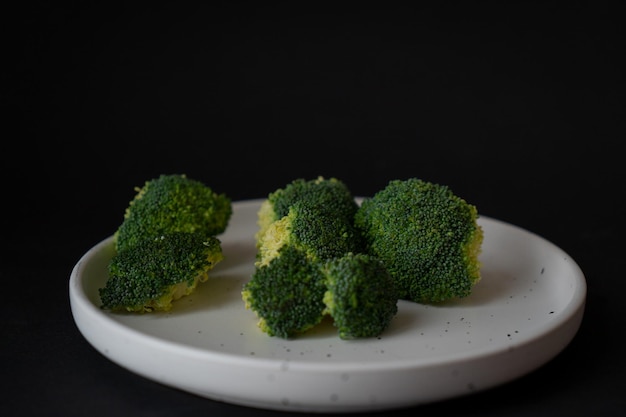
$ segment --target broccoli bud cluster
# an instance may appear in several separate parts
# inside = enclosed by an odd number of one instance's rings
[[[202,182],[188,178],[184,175],[163,175],[145,182],[144,186],[135,188],[137,193],[125,211],[123,221],[114,234],[113,238],[115,253],[108,265],[109,275],[104,287],[99,290],[103,310],[138,312],[166,311],[172,308],[172,302],[194,291],[198,283],[206,281],[210,270],[224,258],[220,241],[216,236],[225,230],[232,214],[231,199],[225,195],[216,193]]]
[[[372,197],[364,199],[355,217],[355,222],[365,239],[368,253],[380,258],[396,281],[401,298],[421,303],[435,303],[469,295],[473,287],[480,279],[480,263],[478,259],[483,239],[483,230],[477,222],[478,216],[477,208],[452,192],[449,187],[414,178],[404,180],[394,180]]]

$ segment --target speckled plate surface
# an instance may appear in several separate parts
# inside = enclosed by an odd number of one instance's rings
[[[140,315],[112,314],[101,309],[98,290],[107,280],[107,263],[113,252],[111,237],[107,238],[86,252],[75,266],[70,276],[69,291],[72,313],[78,328],[88,342],[111,361],[149,379],[211,399],[247,406],[286,411],[319,412],[353,412],[391,409],[438,401],[487,389],[517,378],[543,365],[563,350],[576,334],[583,316],[586,291],[584,275],[574,260],[559,248],[539,236],[515,226],[483,216],[479,220],[485,232],[482,255],[482,279],[468,298],[432,307],[400,300],[398,314],[380,338],[342,341],[329,321],[293,341],[270,337],[258,330],[256,315],[244,307],[239,291],[254,269],[256,216],[261,200],[234,202],[234,212],[227,230],[220,237],[226,258],[214,268],[208,281],[200,285],[195,293],[177,301],[170,312]]]

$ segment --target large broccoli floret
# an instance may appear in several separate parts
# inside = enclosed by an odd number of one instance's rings
[[[354,216],[358,206],[348,188],[340,180],[319,178],[312,180],[297,179],[283,188],[269,194],[258,212],[259,231],[256,236],[258,250],[254,275],[241,293],[247,307],[255,311],[260,318],[259,326],[268,334],[283,337],[289,337],[303,332],[319,322],[325,314],[323,296],[326,290],[325,282],[320,269],[324,262],[349,253],[363,251],[364,247],[360,232],[354,225]]]
[[[274,258],[266,265],[256,268],[250,280],[243,285],[242,298],[247,308],[255,312],[259,320],[258,325],[260,329],[269,335],[285,338],[289,338],[304,332],[319,323],[323,319],[325,306],[323,300],[326,289],[323,276],[317,262],[311,262],[305,253],[291,246],[284,246]]]
[[[146,182],[144,186],[136,189],[137,193],[125,211],[124,220],[114,234],[115,254],[109,263],[109,277],[104,287],[100,289],[102,308],[114,311],[146,312],[170,309],[173,301],[194,291],[198,283],[206,280],[208,271],[223,258],[221,243],[215,236],[225,230],[232,213],[231,201],[227,196],[214,192],[200,181],[190,179],[183,175],[163,175]]]
[[[341,339],[349,339],[379,336],[387,327],[397,312],[398,293],[395,289],[395,282],[380,260],[370,255],[348,253],[342,257],[333,259],[325,263],[322,269],[326,280],[327,291],[324,296],[326,311],[332,317],[337,328]]]
[[[231,200],[225,195],[214,192],[211,188],[199,181],[188,178],[184,175],[163,175],[159,177],[145,182],[144,186],[136,188],[137,194],[126,209],[123,221],[114,236],[115,243],[118,250],[130,247],[147,238],[155,238],[165,234],[176,232],[194,232],[198,231],[207,235],[218,235],[224,231],[232,214],[232,207]]]
[[[258,221],[259,229],[257,233],[257,239],[263,235],[268,227],[274,222],[288,215],[292,206],[297,202],[310,206],[322,207],[333,215],[348,220],[352,222],[358,206],[351,192],[345,183],[335,178],[325,178],[320,176],[315,179],[307,180],[300,178],[269,194],[267,199],[263,202],[258,214]]]
[[[173,301],[191,293],[199,283],[207,280],[209,271],[224,258],[218,238],[200,233],[174,232],[150,239],[146,239],[115,253],[108,265],[109,277],[104,287],[99,290],[103,308],[115,311],[143,312],[166,311],[170,309]]]
[[[305,253],[310,261],[325,260],[344,255],[348,252],[358,252],[364,248],[360,232],[355,228],[352,217],[348,218],[344,216],[342,211],[338,212],[338,205],[322,205],[318,202],[312,203],[305,200],[293,202],[285,216],[271,223],[258,238],[257,266],[267,265],[284,246],[291,246]]]
[[[478,259],[483,238],[483,231],[477,223],[478,214],[476,207],[453,193],[448,187],[414,178],[404,180],[391,180],[385,188],[363,201],[355,216],[355,224],[362,231],[369,253],[380,258],[396,281],[400,298],[425,303],[439,302],[456,297],[469,296],[473,287],[480,279],[480,263]]]

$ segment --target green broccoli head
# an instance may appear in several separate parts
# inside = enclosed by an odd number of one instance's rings
[[[109,277],[104,287],[99,289],[103,309],[115,311],[143,312],[166,311],[171,308],[172,302],[194,291],[198,283],[206,281],[210,270],[224,258],[219,239],[213,236],[204,235],[200,233],[174,232],[151,239],[146,239],[130,247],[115,253],[108,265]]]
[[[325,263],[322,269],[326,280],[327,291],[324,296],[326,311],[332,317],[337,328],[341,339],[350,339],[379,336],[387,327],[397,312],[398,293],[395,288],[395,282],[383,264],[378,258],[365,254],[357,254],[349,253],[341,257],[333,259]]]
[[[144,187],[136,187],[137,194],[126,209],[123,222],[116,231],[114,237],[116,248],[120,250],[134,245],[145,238],[153,238],[175,232],[199,232],[209,235],[218,235],[224,231],[232,214],[232,206],[230,198],[223,194],[217,194],[209,187],[199,181],[191,179],[183,175],[162,175],[157,178],[145,182]]]
[[[354,225],[353,218],[347,218],[336,212],[336,206],[313,204],[303,201],[296,201],[291,205],[287,214],[280,219],[273,222],[265,229],[265,233],[257,238],[257,266],[266,265],[275,257],[284,246],[292,246],[303,252],[311,260],[325,260],[340,256],[348,252],[358,252],[364,249],[363,242],[360,232]]]
[[[457,196],[446,186],[432,183],[415,178],[404,180],[391,180],[385,188],[368,198],[364,199],[355,216],[355,224],[362,231],[369,253],[380,258],[396,281],[400,298],[418,302],[431,303],[469,295],[475,283],[480,280],[480,263],[478,259],[483,238],[483,232],[477,221],[478,215],[476,207]]]
[[[257,233],[257,239],[261,237],[272,223],[288,215],[292,206],[297,202],[312,206],[323,207],[330,213],[352,221],[358,205],[346,184],[335,178],[325,178],[321,176],[311,180],[297,179],[283,187],[269,194],[267,199],[263,202],[258,214],[258,221],[259,229]]]
[[[258,325],[261,330],[269,335],[284,338],[289,338],[304,332],[319,323],[323,319],[325,309],[323,298],[326,289],[323,276],[318,263],[310,261],[305,253],[291,246],[285,246],[279,252],[267,265],[256,268],[250,280],[244,284],[242,291],[242,298],[247,308],[255,312],[259,320]]]

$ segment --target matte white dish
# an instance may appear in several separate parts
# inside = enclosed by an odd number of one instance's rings
[[[107,280],[107,264],[113,253],[112,238],[107,238],[86,252],[72,270],[69,283],[71,310],[78,329],[89,343],[110,360],[133,372],[166,385],[215,400],[265,409],[308,412],[353,412],[393,409],[437,401],[481,391],[505,383],[528,373],[552,359],[570,343],[578,330],[583,316],[586,292],[584,275],[574,260],[558,247],[539,236],[513,225],[483,216],[478,219],[484,230],[482,254],[482,278],[469,297],[434,307],[400,300],[398,313],[380,338],[342,341],[330,321],[293,340],[270,337],[258,329],[256,315],[244,306],[240,293],[242,285],[249,279],[254,269],[256,221],[261,200],[233,202],[234,212],[226,232],[219,236],[226,258],[211,271],[209,280],[198,287],[195,293],[176,301],[170,313],[114,314],[101,309],[98,290]]]

